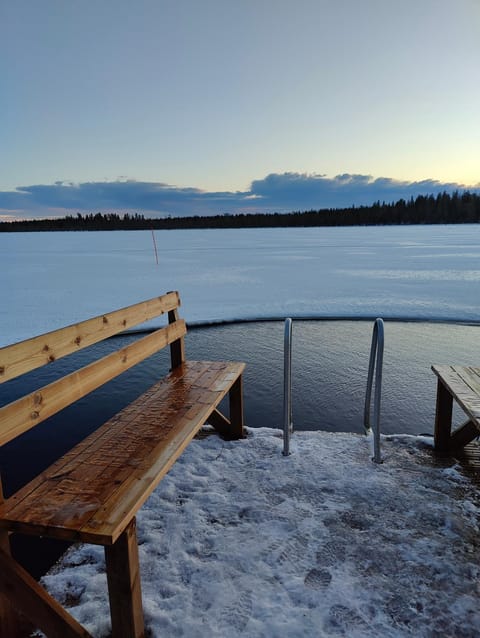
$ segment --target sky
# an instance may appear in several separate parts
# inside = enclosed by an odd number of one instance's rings
[[[60,215],[86,211],[132,211],[173,215],[295,210],[351,205],[458,188],[480,189],[480,86],[477,80],[480,66],[480,0],[216,0],[112,0],[77,2],[58,0],[6,0],[0,4],[0,214],[4,218]]]

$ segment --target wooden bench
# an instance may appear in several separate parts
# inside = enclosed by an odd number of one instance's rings
[[[441,452],[448,452],[465,446],[480,434],[480,368],[451,365],[435,365],[431,368],[438,378],[434,440],[436,449]],[[453,399],[459,405],[469,418],[452,433],[452,419]]]
[[[184,351],[185,321],[178,316],[179,293],[171,293],[0,349],[0,381],[4,382],[167,312],[169,321],[161,328],[106,356],[0,409],[0,446],[5,444],[162,348],[170,346],[171,372],[13,495],[5,499],[0,488],[0,636],[11,638],[21,634],[20,617],[25,617],[49,637],[67,638],[90,635],[10,556],[9,533],[16,532],[104,546],[113,638],[144,637],[144,627],[136,534],[136,513],[197,432],[207,421],[227,438],[242,438],[243,433],[242,373],[246,364],[233,362],[186,361]],[[218,410],[219,402],[229,394],[229,419]]]

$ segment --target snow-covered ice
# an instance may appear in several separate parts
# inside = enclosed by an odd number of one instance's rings
[[[2,297],[0,308],[0,346],[19,340],[173,290],[179,290],[183,301],[183,315],[189,323],[251,318],[318,317],[385,317],[478,321],[480,314],[480,225],[416,226],[288,229],[249,229],[155,232],[160,263],[156,266],[151,232],[0,233],[0,290]]]
[[[469,482],[452,463],[435,461],[427,438],[400,436],[383,439],[384,465],[372,464],[369,441],[360,435],[298,432],[293,436],[291,457],[282,457],[282,438],[277,430],[255,428],[244,441],[224,442],[216,435],[194,440],[137,516],[145,621],[153,637],[285,637],[328,636],[369,637],[434,636],[477,637],[480,629],[478,542],[479,497]],[[95,636],[107,636],[109,625],[108,600],[102,548],[81,545],[70,550],[59,565],[42,581]]]

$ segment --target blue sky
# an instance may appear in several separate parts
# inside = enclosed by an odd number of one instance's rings
[[[480,82],[480,2],[476,0],[152,0],[124,1],[7,0],[0,5],[0,216],[43,216],[93,210],[137,211],[158,214],[194,214],[262,210],[294,210],[358,204],[460,187],[480,188]]]

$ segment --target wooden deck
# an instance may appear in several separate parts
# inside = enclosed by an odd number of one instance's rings
[[[432,369],[437,377],[437,394],[435,424],[435,448],[440,452],[448,452],[452,453],[458,449],[466,446],[479,436],[480,432],[480,368],[469,366],[447,365],[433,365]],[[452,432],[452,410],[454,401],[460,406],[468,418],[462,425]]]
[[[469,477],[473,484],[480,490],[480,442],[475,441],[462,448],[457,449],[450,457],[459,463],[465,475]]]

